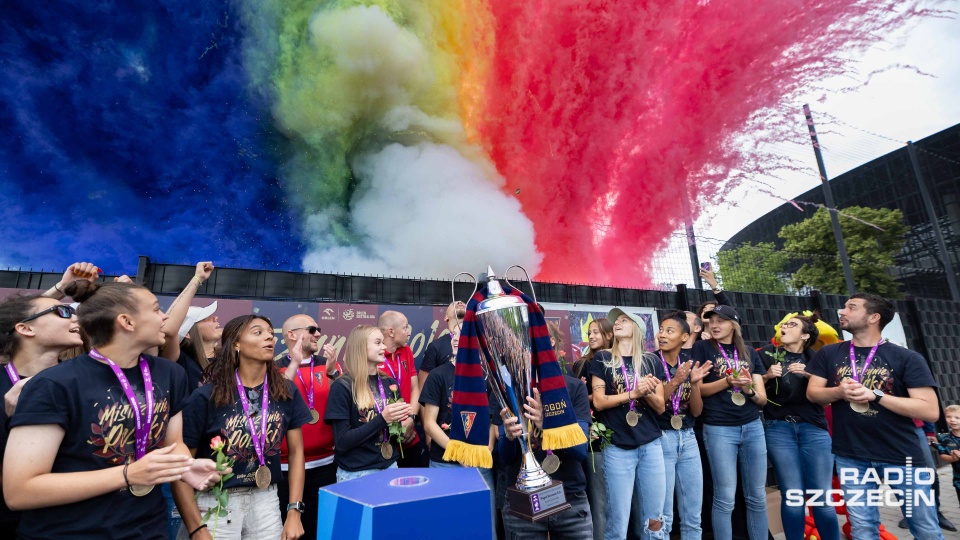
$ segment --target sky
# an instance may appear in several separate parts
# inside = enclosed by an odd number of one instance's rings
[[[727,203],[708,208],[695,223],[695,233],[706,239],[698,243],[700,260],[715,260],[715,253],[722,243],[748,225],[749,221],[728,219],[735,212],[746,210],[748,215],[759,217],[820,183],[813,151],[808,139],[802,109],[804,103],[809,103],[817,127],[828,177],[832,178],[901,147],[909,140],[917,141],[960,122],[960,62],[955,61],[960,53],[960,18],[921,20],[892,34],[886,41],[866,51],[853,66],[857,70],[848,76],[825,81],[822,89],[810,89],[794,106],[783,110],[784,115],[793,115],[797,127],[798,143],[781,143],[767,149],[794,159],[806,172],[759,178],[739,184],[726,199]],[[690,270],[658,261],[654,266],[659,277],[675,272],[674,283],[691,281]],[[685,240],[677,237],[666,251],[673,254],[686,252]],[[779,197],[767,195],[770,185]]]

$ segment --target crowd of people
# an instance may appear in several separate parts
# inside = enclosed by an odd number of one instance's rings
[[[429,344],[418,370],[410,345],[411,326],[402,312],[384,311],[376,326],[357,325],[346,339],[341,360],[329,344],[321,346],[321,328],[310,314],[295,314],[280,325],[287,353],[279,356],[274,322],[259,314],[242,315],[220,326],[216,301],[204,307],[191,306],[197,291],[214,269],[205,261],[166,312],[151,291],[124,278],[103,284],[93,263],[72,264],[55,286],[41,295],[17,294],[0,301],[0,352],[7,376],[0,379],[4,400],[0,437],[3,465],[0,537],[31,539],[289,539],[317,537],[319,489],[395,467],[461,467],[443,459],[450,437],[460,326],[468,306],[451,302],[444,316],[448,332]],[[523,457],[518,442],[522,420],[542,429],[543,410],[535,392],[522,411],[492,409],[489,442],[494,467],[478,470],[489,488],[494,538],[664,539],[677,530],[681,539],[768,539],[767,462],[772,463],[781,496],[780,517],[787,540],[804,539],[809,507],[819,539],[838,540],[842,533],[835,507],[803,503],[840,483],[853,539],[879,538],[879,507],[867,503],[884,478],[933,467],[932,443],[942,461],[954,464],[960,494],[960,406],[945,407],[948,432],[934,436],[930,424],[941,416],[933,376],[923,356],[882,339],[881,331],[895,316],[892,302],[867,292],[851,295],[840,312],[840,325],[853,339],[823,346],[817,314],[791,314],[778,325],[776,342],[759,350],[746,346],[740,314],[707,272],[716,300],[693,310],[661,315],[654,348],[645,343],[646,323],[640,316],[618,308],[589,323],[585,352],[564,375],[571,404],[589,443],[554,451],[542,450],[533,429],[531,448],[551,477],[562,482],[569,509],[534,522],[512,513],[505,492],[515,484]],[[923,504],[938,486],[935,481],[902,488],[905,525],[917,539],[942,539],[941,527],[954,530],[934,504]],[[553,329],[550,336],[556,350],[562,350],[561,334]],[[400,527],[399,537],[416,536]]]

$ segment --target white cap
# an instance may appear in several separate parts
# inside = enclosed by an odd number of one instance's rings
[[[181,325],[178,334],[180,340],[184,339],[190,330],[196,323],[213,315],[217,309],[217,301],[215,301],[207,307],[197,307],[193,306],[189,307],[186,317]]]

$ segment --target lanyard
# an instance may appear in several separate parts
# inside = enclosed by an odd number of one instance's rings
[[[852,339],[850,343],[850,351],[849,356],[850,360],[851,376],[855,381],[860,382],[862,378],[866,373],[875,356],[876,353],[880,345],[886,341],[885,339],[881,339],[877,344],[873,346],[869,352],[862,369],[859,373],[857,372],[854,345]]]
[[[621,357],[621,364],[620,368],[624,379],[624,384],[627,388],[628,380],[627,372],[625,368],[625,363]],[[634,373],[633,383],[631,388],[629,388],[629,392],[633,391],[637,388],[638,380],[638,374]],[[635,401],[631,399],[629,401],[629,409],[634,412],[635,409]]]
[[[314,374],[314,366],[315,358],[311,354],[310,365],[310,379],[311,383],[308,392],[305,382],[302,377],[299,366],[297,372],[297,376],[307,395],[306,397],[309,409],[314,409],[314,402],[315,398],[314,393],[314,383],[315,379]]]
[[[268,416],[269,410],[269,387],[267,373],[264,377],[263,388],[262,386],[260,433],[257,433],[250,414],[250,404],[238,372],[239,371],[235,371],[235,378],[239,395],[253,444],[261,466],[265,466],[265,452]]]
[[[676,391],[671,396],[671,403],[673,408],[674,414],[678,414],[679,409],[682,385],[682,381]],[[666,382],[671,382],[670,368],[663,355],[662,351],[658,351],[665,371]],[[678,368],[679,366],[679,357],[678,359]]]
[[[132,386],[123,372],[116,363],[104,356],[95,349],[89,353],[92,358],[105,363],[110,367],[119,381],[129,403],[135,422],[135,458],[139,460],[146,454],[151,426],[152,426],[154,407],[153,384],[148,362],[142,354],[139,358],[138,363],[143,377],[146,405],[146,411],[141,415],[140,407]]]

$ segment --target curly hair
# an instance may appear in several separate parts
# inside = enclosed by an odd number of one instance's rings
[[[237,401],[238,397],[234,374],[239,366],[239,353],[235,347],[243,331],[255,320],[261,320],[266,322],[272,333],[273,327],[271,322],[266,316],[250,314],[237,317],[231,320],[225,325],[222,335],[222,345],[216,355],[214,360],[209,366],[209,379],[213,386],[211,390],[211,401],[214,407],[224,407],[232,405]],[[293,397],[286,379],[271,361],[267,367],[267,377],[270,396],[278,401],[286,401]]]

